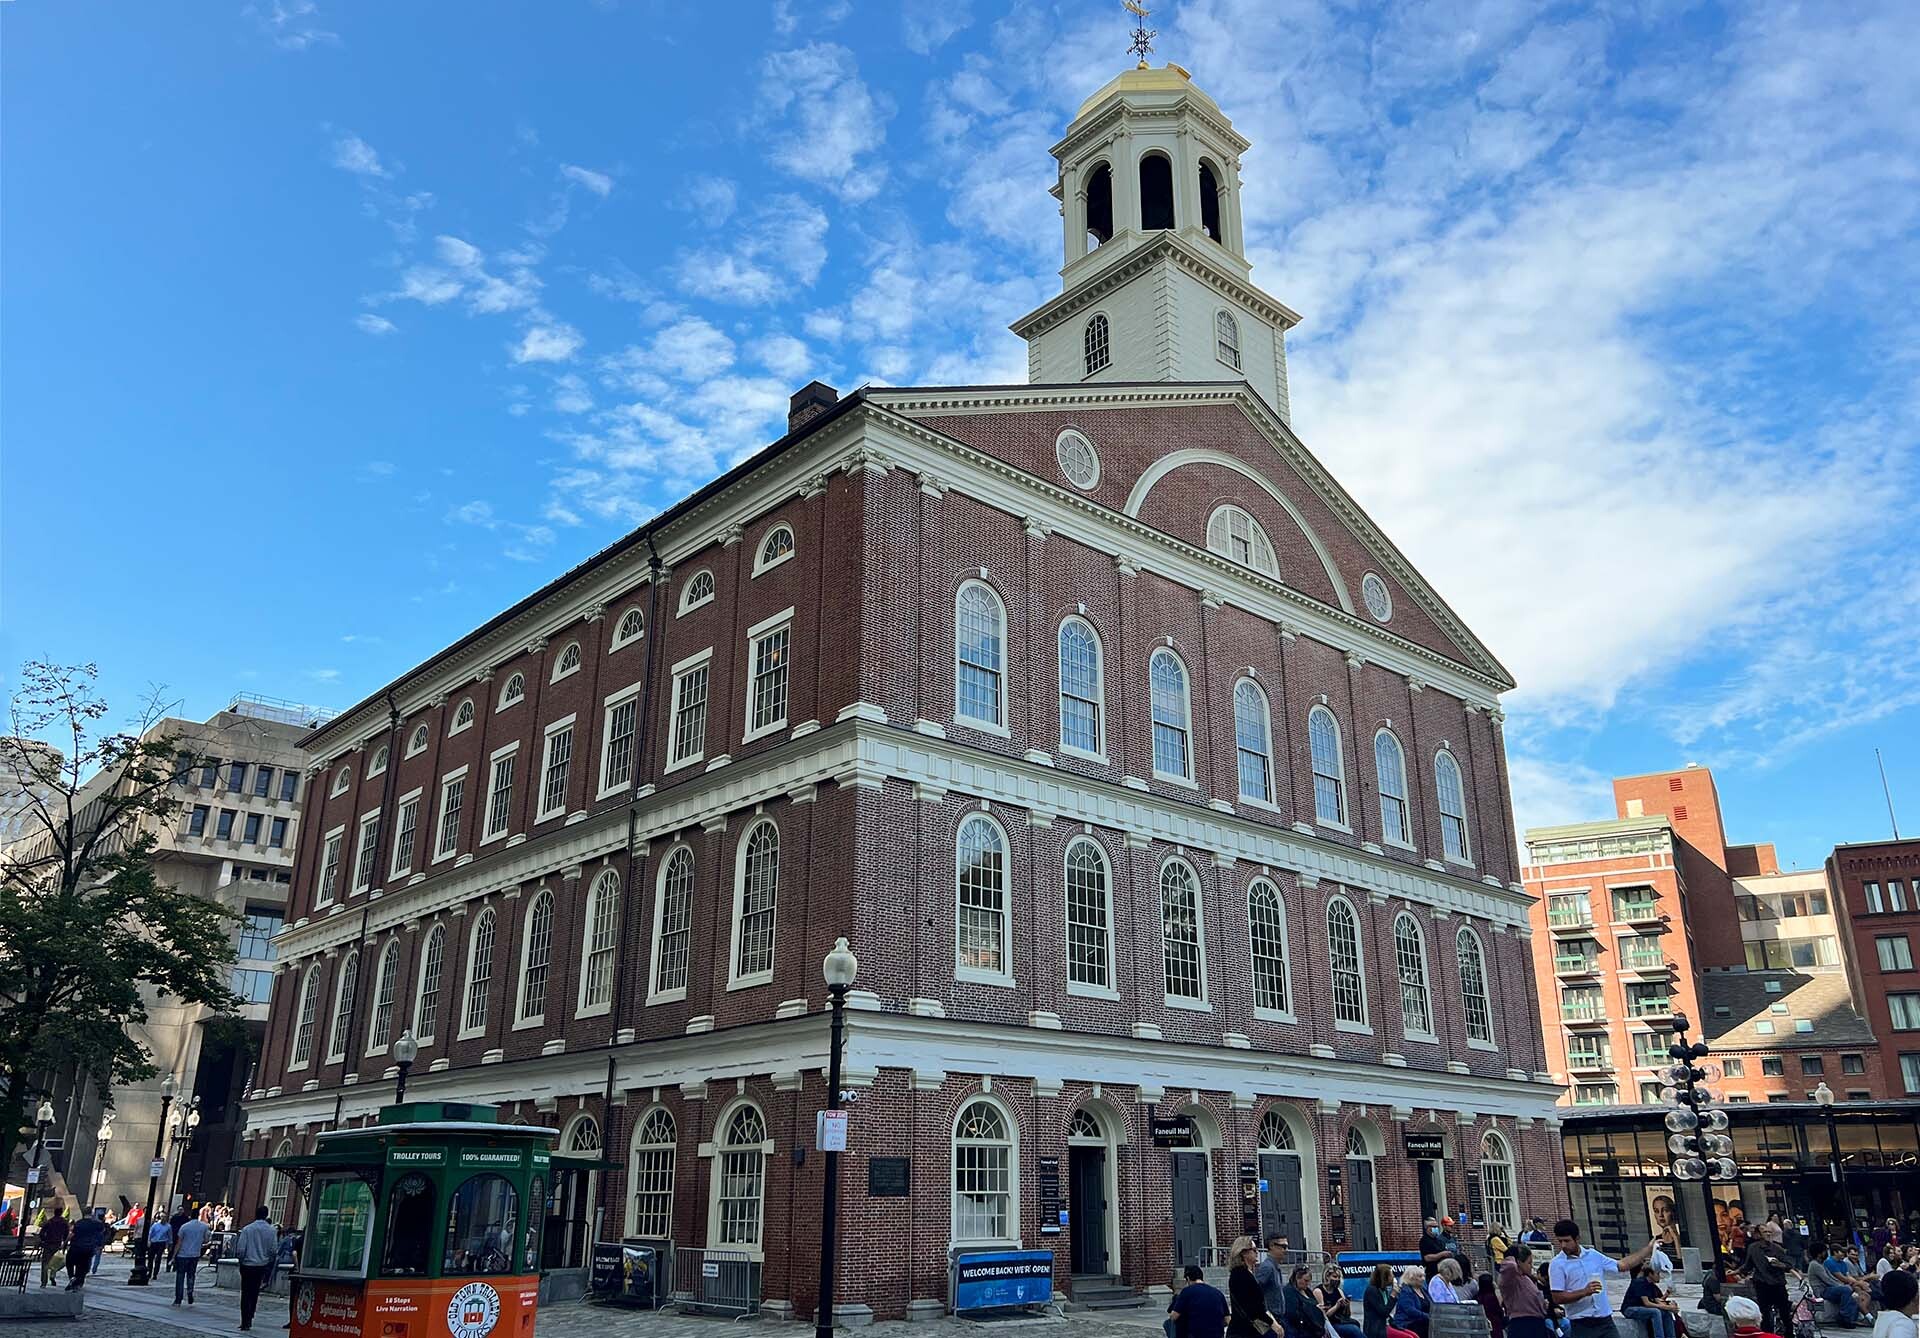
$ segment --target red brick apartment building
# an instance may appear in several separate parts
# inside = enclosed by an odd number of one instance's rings
[[[1553,947],[1534,959],[1550,1068],[1573,1105],[1656,1104],[1676,1012],[1714,1047],[1715,1091],[1731,1103],[1805,1100],[1823,1080],[1845,1100],[1887,1096],[1896,1067],[1874,1041],[1878,1023],[1861,1014],[1849,976],[1849,951],[1823,871],[1781,871],[1772,844],[1728,845],[1714,776],[1703,766],[1614,780],[1615,819],[1528,831],[1524,884],[1537,898],[1532,925]]]
[[[1920,944],[1920,839],[1893,840],[1838,845],[1827,860],[1825,872],[1848,952],[1848,969],[1855,995],[1879,1041],[1879,1061],[1886,1078],[1886,1095],[1920,1095],[1920,973],[1915,972],[1914,951]]]
[[[860,957],[846,1044],[852,1135],[841,1188],[841,1300],[883,1317],[940,1312],[954,1249],[1051,1247],[1061,1288],[1164,1286],[1174,1265],[1246,1229],[1242,1164],[1268,1182],[1254,1220],[1313,1248],[1412,1244],[1425,1207],[1509,1222],[1565,1210],[1566,1186],[1510,811],[1499,699],[1509,676],[1287,426],[1283,332],[1297,318],[1246,281],[1236,164],[1246,146],[1213,101],[1170,68],[1127,72],[1087,102],[1057,149],[1067,233],[1066,291],[1014,327],[1033,344],[1034,385],[799,393],[788,435],[317,730],[304,745],[320,760],[249,1122],[251,1156],[304,1150],[335,1121],[366,1122],[391,1091],[390,1044],[408,1026],[423,1045],[409,1095],[499,1105],[505,1117],[558,1126],[562,1149],[604,1150],[607,1169],[559,1175],[545,1257],[557,1273],[579,1265],[587,1237],[639,1236],[750,1255],[771,1311],[812,1311],[822,1177],[812,1145],[829,1037],[820,961],[841,934]],[[241,1192],[290,1213],[290,1187],[257,1171]]]

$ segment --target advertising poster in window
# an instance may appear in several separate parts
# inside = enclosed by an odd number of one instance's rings
[[[1655,1182],[1643,1185],[1651,1232],[1677,1266],[1680,1259],[1680,1249],[1687,1241],[1682,1213],[1679,1208],[1674,1184]]]

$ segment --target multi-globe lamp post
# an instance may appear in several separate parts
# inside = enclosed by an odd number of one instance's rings
[[[1835,1112],[1836,1094],[1823,1079],[1816,1088],[1813,1096],[1822,1109],[1827,1131],[1830,1151],[1829,1173],[1837,1188],[1842,1216],[1842,1239],[1851,1241],[1855,1227],[1844,1157],[1840,1148]]]
[[[44,1157],[44,1149],[47,1130],[54,1120],[55,1114],[50,1101],[43,1099],[37,1108],[35,1123],[31,1130],[37,1131],[36,1141],[28,1158],[30,1184],[23,1187],[18,1226],[19,1241],[23,1249],[28,1221],[32,1210],[33,1194],[33,1184],[42,1172],[41,1164]]]
[[[1672,1107],[1665,1116],[1672,1173],[1677,1181],[1697,1181],[1702,1184],[1706,1226],[1711,1249],[1709,1266],[1716,1280],[1725,1281],[1713,1191],[1714,1182],[1733,1182],[1738,1176],[1726,1113],[1712,1105],[1712,1092],[1701,1085],[1710,1075],[1700,1064],[1712,1051],[1705,1041],[1689,1043],[1686,1034],[1690,1024],[1684,1014],[1675,1014],[1672,1022],[1673,1038],[1668,1053],[1675,1062],[1664,1074],[1668,1084],[1662,1091],[1663,1100]]]

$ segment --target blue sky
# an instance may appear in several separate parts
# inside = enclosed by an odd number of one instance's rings
[[[242,690],[345,706],[775,435],[796,385],[1023,380],[1024,356],[1005,324],[1058,289],[1059,233],[1047,153],[1080,98],[1125,66],[1126,23],[1117,2],[385,4],[314,0],[171,6],[20,0],[0,7],[5,190],[0,198],[0,428],[4,433],[0,659],[96,660],[116,702],[161,683],[195,714]],[[1303,0],[1197,0],[1160,6],[1158,56],[1185,64],[1248,136],[1245,215],[1257,282],[1304,314],[1292,358],[1295,427],[1520,677],[1508,714],[1522,822],[1605,815],[1605,777],[1696,761],[1716,767],[1735,840],[1775,838],[1796,864],[1885,831],[1873,747],[1920,831],[1920,566],[1914,534],[1920,115],[1905,62],[1920,40],[1912,6],[1468,3],[1384,8]]]

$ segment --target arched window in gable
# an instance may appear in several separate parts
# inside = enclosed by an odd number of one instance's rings
[[[1207,546],[1209,550],[1234,562],[1273,577],[1279,576],[1274,548],[1264,530],[1254,518],[1242,508],[1230,504],[1218,507],[1210,516],[1207,529]]]

